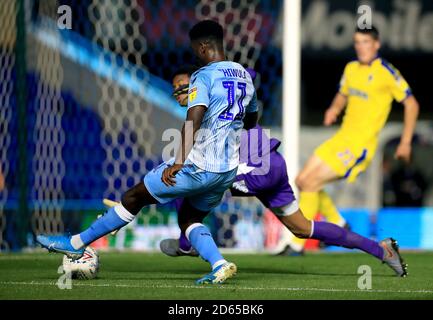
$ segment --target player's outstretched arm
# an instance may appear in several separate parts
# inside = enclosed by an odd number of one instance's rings
[[[250,112],[252,113],[247,113],[245,114],[244,123],[244,129],[248,130],[255,127],[257,123],[258,119],[258,112]]]
[[[406,162],[410,162],[411,150],[411,144],[419,112],[419,105],[415,97],[413,95],[405,99],[403,103],[404,107],[404,127],[400,142],[395,153],[395,158],[403,160]]]
[[[329,126],[336,122],[337,119],[340,114],[344,109],[346,107],[347,101],[347,97],[341,93],[337,93],[331,105],[327,110],[325,113],[324,122],[324,126]]]

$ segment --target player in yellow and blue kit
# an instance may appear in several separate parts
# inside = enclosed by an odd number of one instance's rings
[[[378,55],[380,47],[379,31],[373,26],[371,29],[358,29],[354,35],[354,45],[358,59],[346,65],[340,84],[340,88],[331,105],[325,114],[324,125],[329,126],[335,122],[342,111],[346,108],[342,126],[335,135],[317,148],[296,179],[296,183],[300,191],[300,207],[307,219],[314,219],[315,215],[319,212],[331,222],[343,226],[345,222],[338,212],[333,202],[324,190],[325,184],[341,179],[345,179],[349,182],[354,182],[359,174],[367,168],[374,156],[378,142],[378,135],[385,124],[394,99],[403,104],[405,109],[404,126],[400,143],[395,153],[395,157],[409,162],[411,151],[411,143],[419,110],[419,106],[408,84],[398,70]],[[303,250],[305,240],[294,238],[285,251],[299,252]]]

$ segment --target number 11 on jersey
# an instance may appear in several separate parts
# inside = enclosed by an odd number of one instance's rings
[[[235,104],[235,87],[236,81],[223,81],[222,83],[224,88],[228,90],[227,91],[228,107],[217,117],[221,120],[239,120],[243,119],[244,114],[244,110],[243,101],[246,95],[246,90],[247,84],[243,82],[237,82],[237,88],[241,91],[241,95],[237,102],[239,109],[237,114],[235,116],[232,112],[233,107]]]

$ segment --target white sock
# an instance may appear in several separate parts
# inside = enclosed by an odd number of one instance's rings
[[[135,219],[136,216],[132,214],[120,203],[120,204],[114,207],[114,210],[119,217],[126,222],[130,223],[131,222]]]
[[[212,270],[214,270],[221,265],[227,262],[225,259],[221,259],[223,260],[219,260],[212,265]]]
[[[78,234],[71,237],[71,241],[70,241],[73,248],[77,250],[83,248],[85,246],[82,240],[81,239],[79,234]]]

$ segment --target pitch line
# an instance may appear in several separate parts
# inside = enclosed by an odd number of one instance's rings
[[[222,285],[207,286],[171,285],[140,285],[118,284],[96,284],[79,282],[73,281],[72,287],[97,287],[120,288],[136,288],[159,289],[201,289],[234,290],[257,291],[288,291],[294,292],[311,291],[315,292],[358,293],[407,293],[411,294],[415,293],[426,294],[433,294],[433,290],[383,290],[379,289],[361,290],[347,289],[325,288],[309,288],[287,287],[288,288],[280,287],[237,287]],[[14,286],[18,285],[31,286],[57,286],[57,282],[35,282],[37,281],[25,282],[1,281],[0,285],[6,285]]]

